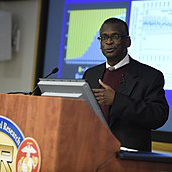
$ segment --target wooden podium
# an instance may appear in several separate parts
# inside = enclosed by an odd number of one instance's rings
[[[83,100],[59,98],[55,98],[34,96],[14,95],[0,94],[0,100],[1,104],[0,109],[0,115],[7,117],[16,123],[26,137],[33,137],[37,142],[41,151],[41,172],[97,172],[95,171],[108,172],[147,172],[172,171],[172,164],[140,161],[128,160],[121,160],[116,157],[116,153],[120,151],[120,143],[104,125],[88,105]]]

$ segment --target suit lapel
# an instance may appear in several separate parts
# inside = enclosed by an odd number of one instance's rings
[[[124,95],[130,96],[130,95],[134,88],[137,83],[138,67],[137,62],[130,57],[130,62],[127,70],[124,76],[124,78],[118,90],[118,92]],[[109,125],[111,127],[113,125],[114,125],[115,118],[114,114]]]
[[[130,57],[130,62],[128,68],[126,72],[119,88],[118,91],[119,92],[121,93],[129,96],[134,88],[134,86],[135,86],[137,82],[136,78],[138,73],[138,67],[135,61]]]
[[[100,88],[101,87],[98,81],[98,79],[103,79],[103,77],[106,67],[105,63],[104,63],[100,65],[99,66],[96,71],[96,74],[95,77],[96,75],[95,82],[94,88]]]

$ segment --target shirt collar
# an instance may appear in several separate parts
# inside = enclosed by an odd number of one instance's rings
[[[106,68],[107,68],[112,71],[117,69],[129,63],[130,61],[129,56],[127,53],[126,56],[119,62],[115,65],[114,66],[110,66],[107,62],[106,60]]]

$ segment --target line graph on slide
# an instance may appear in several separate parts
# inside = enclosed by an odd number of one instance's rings
[[[168,0],[159,0],[155,1],[133,1],[132,4],[130,22],[130,26],[129,30],[132,42],[132,45],[129,50],[130,55],[142,62],[161,70],[164,74],[166,81],[165,85],[165,89],[172,89],[172,74],[171,70],[172,56],[171,39],[172,41],[172,1]]]
[[[90,65],[101,63],[105,61],[105,57],[102,54],[100,48],[100,44],[97,38],[99,35],[99,29],[101,25],[104,20],[110,17],[117,17],[123,20],[126,20],[126,13],[127,9],[125,8],[115,8],[113,9],[102,9],[72,10],[68,11],[69,15],[68,28],[68,33],[66,34],[67,42],[65,46],[66,51],[64,60],[66,64],[92,64]]]

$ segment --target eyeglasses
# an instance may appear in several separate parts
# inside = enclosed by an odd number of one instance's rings
[[[120,38],[126,38],[130,37],[126,35],[112,34],[111,36],[107,35],[103,35],[97,38],[98,40],[103,42],[107,42],[110,37],[111,42],[112,41],[118,41],[122,39]]]

